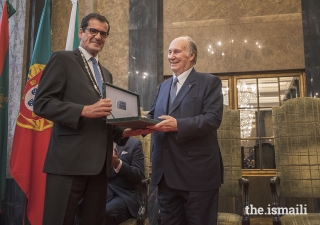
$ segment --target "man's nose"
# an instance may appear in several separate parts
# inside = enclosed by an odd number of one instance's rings
[[[168,54],[168,59],[173,59],[174,58],[174,54],[170,53],[172,54]]]
[[[95,36],[96,39],[102,39],[100,32],[97,32],[97,34]]]

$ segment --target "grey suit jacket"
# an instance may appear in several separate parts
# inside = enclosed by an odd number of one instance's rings
[[[221,80],[217,77],[211,74],[199,73],[193,69],[182,86],[169,111],[168,102],[172,78],[169,79],[160,84],[157,95],[149,113],[148,117],[156,119],[162,115],[169,115],[177,119],[178,131],[165,133],[158,131],[154,133],[154,141],[152,147],[152,185],[157,185],[164,173],[166,184],[172,188],[189,191],[205,191],[220,188],[223,174],[223,166],[217,136],[217,130],[221,124],[223,112],[223,100]]]
[[[111,189],[126,202],[126,204],[132,216],[136,218],[140,205],[140,203],[138,187],[141,183],[142,179],[144,179],[144,156],[141,141],[135,138],[131,137],[124,146],[117,146],[119,157],[122,161],[122,166],[118,174],[112,169],[111,177],[108,180],[108,184]]]
[[[52,55],[43,72],[35,98],[34,105],[34,112],[38,115],[54,122],[51,138],[44,166],[44,172],[48,173],[68,175],[93,175],[98,174],[106,162],[106,168],[110,168],[113,146],[113,140],[121,145],[127,140],[121,138],[123,132],[122,128],[106,125],[104,118],[85,118],[80,116],[84,106],[93,104],[100,100],[100,94],[95,90],[90,79],[79,50],[78,48],[74,51],[62,51],[56,52]],[[100,65],[101,70],[104,81],[112,83],[112,76],[108,70]],[[107,169],[105,173],[109,174],[111,170]]]

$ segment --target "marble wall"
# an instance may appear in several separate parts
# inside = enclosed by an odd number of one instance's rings
[[[199,71],[214,73],[226,73],[249,71],[258,71],[300,69],[305,67],[301,7],[301,0],[268,0],[264,1],[248,0],[224,0],[210,1],[206,0],[190,1],[177,0],[177,1],[163,0],[163,11],[152,11],[155,9],[139,1],[112,0],[108,1],[97,0],[93,1],[85,0],[79,2],[79,18],[91,12],[97,12],[106,16],[111,25],[111,30],[105,46],[100,55],[100,60],[111,72],[114,76],[114,84],[124,88],[130,88],[142,95],[152,94],[143,92],[155,92],[155,87],[162,81],[158,78],[153,79],[152,88],[146,88],[140,86],[150,87],[150,81],[145,85],[139,80],[138,84],[132,84],[134,79],[129,77],[130,73],[138,71],[155,73],[149,67],[156,66],[153,59],[159,57],[159,52],[150,53],[145,46],[151,46],[158,45],[153,41],[147,42],[144,38],[130,39],[130,34],[145,32],[149,27],[149,31],[156,29],[153,25],[162,21],[157,21],[158,15],[163,13],[163,33],[157,36],[163,38],[161,49],[164,53],[160,56],[163,60],[161,69],[157,68],[157,72],[161,71],[165,75],[172,74],[167,62],[167,49],[173,38],[183,35],[188,35],[194,39],[198,47],[198,62],[195,68]],[[52,6],[52,25],[53,51],[64,50],[72,1],[54,0]],[[138,64],[131,57],[142,57]],[[145,25],[140,23],[145,18],[150,18]],[[149,106],[152,100],[146,100],[145,105]],[[133,10],[135,5],[139,6],[139,10]],[[137,46],[141,41],[145,45]]]
[[[195,68],[199,71],[214,73],[252,71],[297,69],[304,68],[304,55],[302,21],[301,8],[301,0],[209,0],[188,1],[180,0],[173,1],[169,0],[164,0],[164,74],[168,75],[172,74],[167,63],[167,50],[170,43],[174,38],[182,35],[187,35],[194,39],[198,48],[198,62]]]

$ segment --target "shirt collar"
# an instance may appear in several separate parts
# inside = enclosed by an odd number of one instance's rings
[[[83,54],[86,60],[88,61],[92,58],[90,57],[93,57],[88,51],[83,48],[84,47],[79,46],[79,48]],[[97,61],[98,64],[98,55],[95,57],[94,57]]]
[[[181,85],[183,84],[189,75],[191,71],[193,68],[192,66],[191,68],[184,72],[179,75],[178,78],[179,82],[177,82]],[[177,77],[174,73],[173,76],[173,80],[176,76]]]

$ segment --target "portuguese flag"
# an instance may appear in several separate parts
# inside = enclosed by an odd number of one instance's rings
[[[9,59],[8,55],[9,49],[9,23],[8,19],[9,19],[11,15],[15,13],[15,10],[8,1],[4,2],[2,14],[0,24],[0,211],[1,209],[1,202],[5,197],[5,189],[7,157],[8,120],[8,100],[9,78]]]
[[[32,57],[27,81],[20,105],[20,112],[17,119],[10,162],[10,169],[12,176],[25,194],[27,199],[26,216],[28,221],[33,225],[42,225],[45,187],[46,174],[42,172],[45,158],[50,138],[53,123],[34,114],[33,109],[33,100],[37,90],[38,84],[44,68],[52,53],[51,46],[50,6],[51,0],[46,0],[42,13]]]

